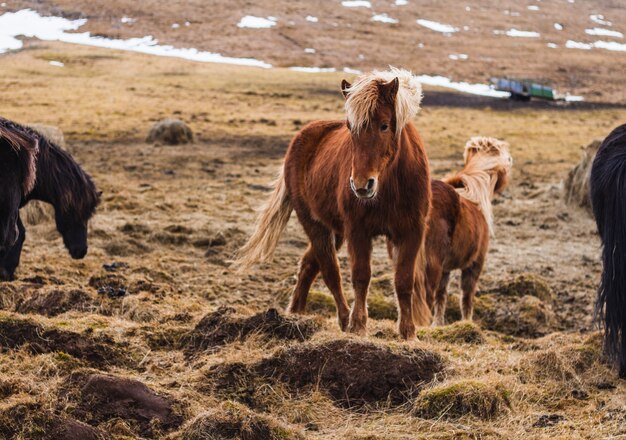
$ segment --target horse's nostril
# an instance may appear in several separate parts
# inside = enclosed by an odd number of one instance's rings
[[[368,191],[372,190],[376,182],[376,179],[372,178],[369,178],[367,182],[366,188]]]

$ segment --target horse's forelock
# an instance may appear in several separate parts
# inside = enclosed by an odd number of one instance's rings
[[[367,126],[379,102],[380,84],[389,82],[397,78],[399,82],[399,87],[394,102],[394,106],[396,121],[396,133],[398,137],[404,127],[419,111],[422,98],[422,90],[421,85],[415,76],[409,71],[391,67],[386,71],[375,71],[361,76],[345,91],[347,95],[345,106],[347,117],[351,130],[357,134],[363,128]]]

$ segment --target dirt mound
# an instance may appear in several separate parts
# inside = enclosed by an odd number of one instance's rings
[[[591,205],[589,193],[589,179],[594,158],[603,140],[594,140],[583,150],[580,162],[569,171],[564,183],[564,201],[568,204],[586,209],[591,215]]]
[[[159,395],[140,381],[117,376],[94,373],[87,371],[80,371],[72,374],[63,386],[60,392],[60,397],[73,403],[73,416],[91,425],[97,426],[116,418],[120,418],[131,423],[134,431],[141,436],[158,437],[180,426],[183,420],[178,407],[178,403],[168,396]]]
[[[18,404],[0,411],[0,438],[49,439],[80,440],[106,440],[112,438],[105,432],[63,415],[56,414],[43,408],[37,404]]]
[[[341,339],[301,345],[281,350],[272,356],[252,365],[245,365],[240,363],[218,365],[209,372],[216,390],[254,391],[256,379],[271,379],[282,382],[297,389],[312,387],[318,387],[328,393],[338,404],[349,407],[378,402],[387,402],[396,405],[406,402],[417,394],[423,385],[429,383],[437,375],[443,372],[444,362],[438,354],[418,349],[396,349],[363,341]]]
[[[43,136],[44,138],[62,148],[66,149],[66,144],[63,132],[59,127],[55,126],[48,125],[42,124],[31,124],[30,127],[31,128]]]
[[[476,318],[484,328],[509,335],[534,338],[543,336],[555,330],[556,324],[556,318],[551,306],[533,295],[525,295],[520,298],[494,295],[483,295],[475,310]]]
[[[186,426],[182,431],[182,437],[186,440],[203,440],[208,439],[231,440],[255,440],[259,439],[276,440],[289,440],[304,439],[302,435],[293,429],[278,422],[269,416],[258,414],[239,404],[229,402],[200,415]]]
[[[165,119],[155,123],[149,131],[146,141],[148,143],[157,143],[167,145],[178,145],[182,144],[193,143],[194,139],[193,132],[187,124],[178,119]]]
[[[28,319],[19,319],[0,315],[0,351],[25,347],[32,355],[59,352],[68,354],[95,367],[104,368],[113,365],[129,364],[131,359],[124,349],[107,337],[92,337],[69,331],[54,329],[48,329]]]
[[[95,299],[89,294],[81,290],[74,289],[69,291],[63,290],[54,290],[46,292],[42,291],[34,291],[31,296],[20,302],[16,306],[15,311],[19,313],[34,313],[49,316],[56,316],[69,310],[86,311],[91,311],[95,306]]]
[[[416,400],[414,414],[420,417],[437,419],[441,418],[452,419],[457,419],[466,415],[470,415],[483,419],[492,419],[500,415],[510,407],[509,391],[500,384],[493,384],[485,382],[471,381],[461,381],[450,384],[441,385],[423,391]]]
[[[307,318],[281,315],[277,310],[273,308],[249,317],[241,317],[236,315],[236,309],[229,307],[221,307],[216,311],[205,316],[196,326],[187,339],[186,344],[189,351],[205,350],[221,346],[233,341],[244,339],[252,334],[258,334],[274,339],[303,341],[308,339],[320,329],[320,325],[313,319]]]

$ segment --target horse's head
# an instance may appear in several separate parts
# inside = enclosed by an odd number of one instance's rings
[[[352,166],[350,180],[351,189],[359,199],[372,199],[377,194],[379,177],[395,154],[398,147],[398,142],[396,130],[397,125],[395,107],[395,101],[399,85],[398,77],[387,82],[373,81],[368,85],[370,96],[362,97],[363,93],[360,89],[357,93],[347,81],[342,81],[342,88],[346,101],[346,107],[348,111],[348,124],[351,134],[352,156]],[[358,99],[369,100],[371,102],[358,102]]]
[[[96,208],[100,201],[100,193],[94,192],[79,204],[70,206],[65,209],[55,209],[55,218],[57,229],[62,236],[64,244],[73,259],[81,259],[86,256],[88,249],[88,222],[95,212]]]
[[[494,184],[494,193],[499,193],[503,191],[508,184],[509,177],[513,162],[508,143],[491,137],[472,137],[466,144],[464,154],[464,159],[466,167],[471,161],[476,166],[489,173],[495,181]]]
[[[350,185],[353,192],[359,199],[373,199],[379,190],[380,177],[393,160],[399,148],[402,130],[411,118],[417,114],[422,97],[421,85],[410,71],[393,68],[387,71],[375,71],[361,76],[352,85],[344,80],[342,84],[342,91],[346,99],[345,106],[351,139],[351,167]]]

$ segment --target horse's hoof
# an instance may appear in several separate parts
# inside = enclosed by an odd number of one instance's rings
[[[360,323],[351,323],[348,327],[348,332],[359,336],[366,336],[367,334],[367,329],[365,325]]]
[[[399,333],[401,337],[405,340],[411,340],[415,338],[416,336],[416,329],[414,324],[400,324],[399,329]]]
[[[349,317],[348,316],[342,317],[338,316],[338,323],[341,330],[341,331],[346,332],[348,328],[349,321]]]

